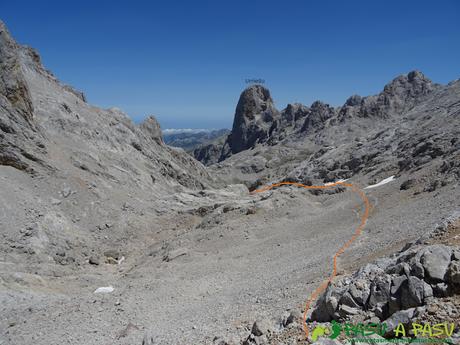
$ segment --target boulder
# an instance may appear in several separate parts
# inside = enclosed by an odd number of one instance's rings
[[[370,288],[368,284],[364,281],[358,281],[354,283],[356,284],[351,284],[348,291],[350,295],[353,299],[358,305],[363,306],[365,305],[368,299],[370,292]]]
[[[449,294],[449,287],[446,283],[442,282],[434,285],[433,286],[433,292],[434,296],[439,297],[447,297]]]
[[[339,315],[340,315],[344,318],[350,315],[355,315],[359,314],[359,309],[345,305],[340,305],[339,308]]]
[[[452,252],[452,260],[460,261],[460,250],[458,249],[454,249]]]
[[[295,309],[289,312],[287,316],[283,321],[283,326],[285,327],[297,321],[297,322],[301,322],[302,320],[303,315],[302,314],[299,310]]]
[[[104,256],[108,259],[112,259],[116,261],[120,259],[122,255],[121,254],[118,250],[114,249],[110,249],[104,252]]]
[[[455,284],[459,285],[460,283],[460,262],[456,261],[452,261],[449,267],[447,275],[447,279],[451,284]]]
[[[251,332],[256,337],[269,334],[269,333],[273,332],[274,328],[274,325],[272,321],[266,318],[262,319],[259,319],[255,321],[252,327]]]
[[[400,190],[407,190],[413,187],[414,186],[416,181],[413,179],[409,179],[405,181],[400,185]]]
[[[429,279],[440,282],[444,281],[450,263],[452,251],[451,249],[445,246],[441,245],[434,245],[426,248],[423,252],[421,258],[421,262],[424,268],[426,274]]]
[[[424,282],[424,301],[426,301],[426,299],[434,296],[434,293],[432,287],[428,283]]]
[[[412,276],[410,276],[404,283],[401,288],[401,297],[400,295],[401,306],[404,310],[413,307],[421,306],[424,300],[425,290],[425,285],[424,281]]]
[[[392,279],[391,290],[391,296],[400,295],[400,292],[401,286],[407,282],[407,276],[403,275],[404,276],[397,276]]]
[[[318,300],[314,309],[311,315],[311,319],[317,321],[322,322],[326,322],[331,321],[336,310],[338,306],[338,301],[337,297],[339,297],[343,291],[336,287],[332,285],[328,285],[326,291],[322,294]]]
[[[423,266],[420,262],[416,262],[411,266],[410,270],[410,274],[417,277],[421,279],[423,279],[425,275],[425,271]]]
[[[339,302],[340,305],[344,305],[353,308],[359,308],[359,304],[355,301],[349,291],[346,291],[342,296]]]
[[[242,345],[263,345],[268,344],[268,339],[266,335],[256,336],[255,335],[251,333],[245,341],[243,341]]]
[[[387,325],[387,329],[386,336],[390,336],[395,334],[393,332],[399,324],[407,325],[410,324],[415,312],[415,308],[409,308],[411,309],[401,310],[396,312],[387,319],[384,321]]]
[[[375,280],[371,282],[370,290],[370,294],[369,299],[367,304],[369,308],[373,308],[379,304],[385,304],[389,301],[390,297],[390,293],[391,279],[387,274],[382,276],[377,276]]]
[[[95,256],[91,256],[89,259],[89,264],[94,265],[99,265],[100,263],[100,262],[99,258]]]

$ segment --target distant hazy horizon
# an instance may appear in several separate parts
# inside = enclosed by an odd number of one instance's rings
[[[163,129],[162,127],[162,133],[165,134],[169,134],[188,133],[193,133],[210,132],[219,130],[224,129],[231,129],[229,128],[169,128]]]
[[[155,115],[163,128],[231,128],[236,104],[248,78],[264,79],[279,109],[294,101],[308,105],[317,99],[334,106],[342,105],[351,94],[368,95],[381,91],[384,85],[398,75],[417,69],[435,82],[444,84],[460,76],[460,48],[458,41],[460,30],[460,3],[456,1],[431,2],[427,1],[344,2],[340,1],[309,2],[303,1],[243,1],[221,2],[205,1],[156,3],[144,1],[123,4],[105,1],[92,2],[85,0],[69,6],[59,1],[35,2],[1,2],[0,16],[18,42],[37,48],[45,65],[62,81],[83,91],[90,103],[103,107],[119,107],[137,122],[149,115]]]

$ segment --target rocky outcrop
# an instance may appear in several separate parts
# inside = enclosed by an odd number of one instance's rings
[[[140,125],[140,129],[145,135],[159,144],[163,143],[162,133],[160,125],[154,116],[148,116]]]
[[[205,165],[210,165],[219,162],[227,137],[223,136],[218,138],[211,143],[207,144],[200,145],[200,146],[193,150],[193,155],[197,160],[201,162]]]
[[[14,108],[18,110],[24,118],[30,121],[32,119],[34,110],[28,86],[23,74],[19,58],[19,45],[13,40],[4,23],[0,21],[0,95],[6,98]]]
[[[308,132],[312,130],[312,129],[316,129],[321,128],[325,126],[327,120],[331,119],[335,114],[335,110],[330,106],[319,101],[316,101],[311,105],[309,114],[307,115],[302,127],[300,131],[303,132]]]
[[[4,24],[0,20],[0,165],[12,167],[16,169],[30,173],[35,172],[31,165],[35,162],[41,164],[41,160],[37,156],[37,152],[43,152],[45,147],[39,135],[37,135],[35,126],[33,122],[34,108],[28,84],[26,80],[21,62],[21,48],[13,39]]]
[[[460,292],[460,287],[458,279],[458,268],[460,264],[460,248],[436,244],[437,245],[414,245],[391,258],[380,260],[372,264],[368,264],[350,277],[329,285],[326,291],[320,298],[311,316],[311,320],[323,322],[334,320],[346,320],[357,315],[362,315],[366,320],[376,317],[382,320],[390,319],[395,313],[425,305],[434,297],[447,297]]]
[[[378,324],[383,323],[385,327],[380,335],[374,334],[364,335],[363,338],[373,338],[380,343],[387,343],[386,339],[395,338],[395,329],[402,323],[407,329],[407,337],[418,337],[409,331],[412,327],[412,323],[436,325],[441,323],[456,324],[460,316],[460,247],[440,244],[456,238],[460,219],[458,212],[454,212],[439,225],[416,240],[405,245],[403,249],[393,255],[381,258],[364,266],[352,274],[341,278],[328,285],[327,289],[320,295],[307,321],[310,333],[307,343],[340,345],[350,341],[351,336],[357,337],[356,333],[347,334],[343,327],[337,338],[330,339],[331,330],[338,325]],[[268,345],[296,343],[300,333],[304,333],[302,312],[293,310],[290,314],[285,312],[279,319],[260,319],[254,322],[250,335],[244,339],[243,344],[264,344]],[[449,337],[450,343],[457,344],[460,339],[460,330],[454,327],[453,332]],[[234,342],[224,342],[221,344],[234,344]],[[421,337],[426,337],[429,333],[424,333]],[[321,331],[316,334],[312,330]]]
[[[283,110],[282,110],[279,118],[273,126],[268,143],[272,145],[275,144],[291,135],[299,135],[304,136],[324,127],[329,119],[331,119],[336,113],[334,108],[320,101],[316,101],[309,107],[298,103],[290,104]]]
[[[410,109],[435,89],[435,85],[419,71],[413,71],[405,75],[399,76],[385,86],[383,91],[377,95],[365,97],[361,97],[356,95],[350,97],[341,108],[338,115],[340,120],[356,116],[359,117],[370,117],[387,118],[393,115],[398,115]]]
[[[232,131],[228,137],[226,145],[230,148],[228,154],[234,154],[253,147],[257,143],[264,142],[269,138],[273,125],[280,115],[274,104],[268,89],[260,85],[253,85],[243,91],[239,99],[236,109]]]
[[[218,138],[216,142],[209,143],[195,149],[193,154],[196,159],[208,165],[224,160],[232,155],[249,149],[260,143],[266,143],[271,137],[273,132],[279,125],[281,120],[285,124],[288,119],[281,119],[279,111],[275,108],[274,103],[269,90],[261,85],[252,85],[243,91],[240,96],[235,113],[232,130],[229,135],[223,138]]]
[[[282,128],[291,127],[296,128],[300,127],[305,118],[307,117],[310,112],[310,108],[302,104],[298,103],[288,104],[286,108],[281,112],[280,120],[278,121],[277,128]]]

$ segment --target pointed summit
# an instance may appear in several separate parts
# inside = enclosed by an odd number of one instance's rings
[[[261,85],[252,85],[244,90],[241,94],[236,108],[232,131],[228,139],[228,143],[233,154],[252,147],[258,142],[262,141],[268,138],[272,126],[274,122],[279,116],[279,112],[275,107],[269,90]]]

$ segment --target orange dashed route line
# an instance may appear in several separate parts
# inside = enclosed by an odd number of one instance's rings
[[[312,303],[327,287],[337,275],[337,259],[356,239],[362,232],[364,228],[369,215],[371,205],[365,193],[359,188],[352,184],[343,182],[337,182],[326,185],[309,186],[295,182],[278,182],[253,191],[250,193],[260,193],[285,185],[291,185],[307,189],[328,189],[333,188],[339,185],[351,188],[351,191],[358,194],[364,203],[365,208],[361,218],[360,223],[349,240],[336,252],[333,258],[333,269],[331,275],[315,290],[313,292],[308,299],[305,305],[305,309],[303,315],[303,320],[302,325],[307,338],[309,334],[309,332],[306,321],[308,312]]]

